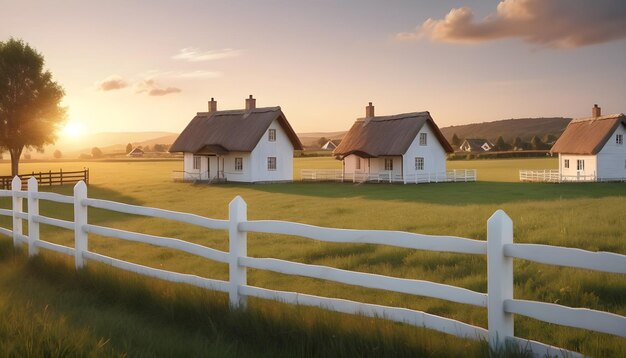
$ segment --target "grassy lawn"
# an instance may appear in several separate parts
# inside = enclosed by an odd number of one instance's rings
[[[495,210],[503,208],[514,221],[515,242],[538,243],[626,253],[626,212],[624,208],[626,185],[621,183],[551,184],[516,183],[519,169],[556,168],[556,159],[511,159],[498,160],[450,161],[447,168],[476,168],[480,182],[416,185],[325,183],[301,183],[266,185],[227,184],[207,186],[171,182],[171,170],[181,170],[181,162],[141,162],[29,163],[22,166],[24,172],[89,167],[91,171],[90,197],[194,213],[215,218],[227,218],[228,202],[240,194],[248,204],[248,219],[273,219],[344,228],[400,230],[428,234],[452,235],[484,240],[486,236],[486,221]],[[84,339],[83,353],[99,352],[97,342],[101,339],[105,342],[103,354],[150,355],[155,352],[174,355],[206,351],[236,355],[260,354],[258,349],[248,350],[248,340],[267,339],[258,325],[274,325],[294,334],[278,335],[275,355],[333,355],[378,355],[366,350],[377,344],[385,355],[418,355],[422,352],[444,356],[462,352],[477,356],[484,355],[484,346],[418,329],[367,319],[359,319],[254,300],[250,308],[262,319],[228,316],[232,329],[246,320],[258,319],[247,332],[249,339],[243,339],[227,329],[209,328],[205,321],[185,328],[196,341],[171,350],[158,347],[167,346],[156,332],[145,351],[132,351],[130,341],[141,338],[114,325],[96,322],[107,318],[89,310],[129,314],[125,319],[137,326],[145,316],[166,322],[171,313],[135,312],[132,301],[119,303],[111,294],[112,304],[93,308],[80,298],[101,295],[102,268],[92,264],[85,275],[95,275],[97,284],[87,284],[85,278],[58,264],[58,275],[46,274],[42,264],[24,262],[24,257],[7,254],[8,245],[3,245],[4,258],[0,270],[8,270],[0,289],[0,308],[19,315],[46,315],[43,309],[48,301],[54,310],[46,324],[61,324]],[[486,292],[486,258],[471,255],[443,254],[368,245],[337,245],[278,235],[250,234],[248,254],[255,257],[270,257],[401,277],[430,280]],[[626,315],[626,280],[620,276],[537,264],[515,260],[515,297],[598,309]],[[486,310],[444,301],[330,283],[323,281],[249,270],[249,283],[259,286],[417,309],[486,327]],[[90,249],[114,257],[155,267],[223,279],[227,279],[227,267],[175,251],[90,235]],[[516,317],[516,335],[597,356],[626,356],[626,339],[541,323],[533,320]],[[202,229],[184,224],[90,209],[90,223],[182,239],[227,251],[227,233]],[[203,305],[218,305],[225,312],[225,298],[148,280],[147,288],[156,308],[166,305],[171,312],[186,295],[209,295],[199,299]],[[340,168],[340,162],[330,158],[296,158],[294,172],[304,168]],[[316,346],[333,334],[326,322],[338,322],[342,336],[334,351],[316,351]],[[72,233],[42,225],[42,237],[49,241],[72,245]],[[72,220],[71,206],[46,203],[41,206],[42,214]],[[32,293],[32,312],[23,310],[9,298],[12,293],[23,303]],[[307,329],[286,328],[270,317],[293,317],[284,324]],[[132,288],[145,281],[126,274],[115,274],[128,279]],[[64,285],[71,285],[74,295],[63,305]],[[73,321],[85,311],[93,320],[82,323]],[[71,194],[71,187],[51,187],[52,191]],[[295,351],[297,339],[304,339],[305,351]],[[32,292],[37,285],[45,286],[43,297]],[[10,221],[0,217],[0,226],[10,227]],[[9,208],[9,200],[0,200],[0,207]],[[8,171],[9,164],[2,163],[0,173]],[[147,320],[146,326],[160,327],[158,323]],[[162,292],[178,292],[173,299]],[[28,284],[23,283],[22,277],[29,277]],[[4,336],[0,327],[0,344]],[[18,281],[21,288],[12,288]]]

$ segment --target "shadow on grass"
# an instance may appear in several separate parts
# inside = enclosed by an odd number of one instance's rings
[[[525,201],[551,201],[557,199],[598,198],[614,196],[626,196],[626,183],[580,183],[572,184],[522,183],[492,182],[457,183],[407,184],[363,184],[341,183],[309,183],[295,182],[284,184],[224,184],[228,187],[239,187],[263,192],[310,196],[322,198],[351,198],[358,197],[373,200],[393,200],[447,205],[496,204]]]

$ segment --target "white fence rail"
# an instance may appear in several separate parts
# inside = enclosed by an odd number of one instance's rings
[[[419,174],[407,174],[403,175],[389,171],[380,171],[375,173],[355,172],[343,173],[342,169],[301,169],[301,181],[326,181],[347,182],[360,183],[364,182],[381,183],[401,183],[408,184],[429,183],[452,182],[475,182],[477,179],[477,173],[476,169],[462,169],[448,170],[444,172],[438,172]]]
[[[12,230],[0,227],[0,234],[12,237],[16,248],[27,243],[29,255],[37,255],[40,247],[75,257],[76,267],[81,269],[89,259],[121,269],[169,281],[184,283],[229,294],[231,306],[245,309],[247,297],[256,297],[294,304],[314,306],[334,311],[380,318],[426,328],[470,339],[487,339],[492,346],[500,346],[507,342],[514,342],[531,348],[536,356],[557,356],[580,357],[578,353],[513,336],[513,314],[523,315],[546,322],[626,337],[626,317],[610,313],[583,308],[574,308],[555,304],[513,299],[513,258],[626,275],[626,255],[533,244],[513,244],[513,222],[502,210],[496,211],[488,221],[488,241],[473,240],[459,237],[425,235],[391,231],[334,229],[281,221],[248,221],[246,203],[238,196],[229,204],[229,220],[212,219],[190,214],[87,198],[87,186],[82,181],[75,185],[73,196],[37,192],[36,178],[30,178],[27,191],[22,191],[19,179],[15,179],[11,190],[0,190],[0,197],[12,197],[12,210],[0,209],[0,215],[12,216]],[[329,242],[380,244],[412,249],[488,255],[488,294],[448,285],[420,280],[398,278],[345,270],[323,266],[298,263],[271,258],[247,257],[247,232],[259,232],[292,235]],[[489,329],[411,309],[370,304],[348,300],[273,290],[247,285],[247,268],[297,275],[364,287],[437,298],[487,308]],[[157,269],[124,261],[88,251],[88,234],[94,234],[175,249],[216,261],[229,264],[229,281],[224,281]],[[88,224],[87,207],[95,207],[130,214],[147,216],[179,221],[211,229],[229,230],[229,253],[176,239],[127,231]],[[75,247],[67,247],[42,240],[39,234],[39,224],[51,225],[75,231]],[[74,204],[74,222],[43,216],[39,214],[39,200]],[[28,236],[22,233],[22,220],[29,222]],[[24,212],[23,199],[28,200],[28,211]]]
[[[552,183],[575,182],[594,182],[598,181],[602,182],[609,181],[626,181],[626,178],[602,178],[598,177],[594,174],[584,175],[579,174],[571,175],[560,174],[558,169],[548,169],[544,170],[519,170],[519,178],[521,182],[547,182]]]

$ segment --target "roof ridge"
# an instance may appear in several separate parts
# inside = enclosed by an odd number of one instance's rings
[[[420,112],[415,112],[403,113],[391,115],[381,116],[367,117],[363,117],[357,118],[357,121],[366,121],[364,120],[373,121],[378,121],[393,120],[400,119],[417,117],[430,116],[430,113],[427,111],[422,111]]]
[[[211,112],[197,112],[197,116],[208,116],[210,115],[215,116],[235,114],[256,113],[262,113],[280,111],[282,107],[278,106],[271,107],[265,107],[255,108],[251,110],[241,109],[222,110]]]
[[[597,117],[588,117],[576,118],[571,121],[571,123],[576,123],[588,121],[611,119],[622,117],[626,117],[623,113],[613,113],[615,114],[610,114]]]

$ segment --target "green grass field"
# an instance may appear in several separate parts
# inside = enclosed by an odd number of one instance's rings
[[[30,324],[0,326],[0,343],[9,341],[5,337],[57,326],[67,333],[63,335],[48,334],[50,339],[19,337],[24,346],[42,345],[84,354],[121,355],[194,355],[205,351],[220,355],[356,355],[485,355],[484,344],[465,341],[428,331],[380,321],[346,316],[252,300],[250,317],[236,313],[225,314],[225,297],[115,272],[93,264],[87,272],[75,273],[55,254],[45,255],[47,259],[28,263],[22,255],[11,255],[7,239],[3,239],[0,288],[0,314],[34,318]],[[624,183],[548,184],[516,183],[518,169],[555,168],[555,159],[449,161],[448,168],[477,168],[480,182],[413,185],[326,183],[196,185],[171,182],[171,170],[181,170],[181,162],[148,162],[27,163],[21,171],[91,168],[90,197],[193,213],[214,218],[227,218],[228,202],[240,194],[248,204],[248,219],[277,219],[341,228],[400,230],[428,234],[452,235],[485,240],[487,219],[496,209],[503,209],[513,218],[516,242],[538,243],[626,253],[626,213],[623,209],[626,190]],[[470,255],[434,253],[378,246],[329,244],[279,235],[249,234],[249,256],[269,257],[400,277],[429,280],[486,292],[486,258]],[[621,276],[515,261],[515,297],[604,310],[626,316],[626,280]],[[486,310],[444,301],[250,270],[247,281],[259,286],[417,309],[486,327]],[[228,267],[175,251],[91,235],[90,250],[149,266],[226,280]],[[626,339],[552,325],[517,316],[516,335],[597,356],[626,356]],[[184,224],[90,209],[90,223],[186,240],[227,251],[227,233],[207,230]],[[340,168],[340,162],[326,157],[296,158],[295,173],[304,168]],[[72,245],[72,233],[42,225],[42,239]],[[42,214],[72,220],[71,206],[47,203],[41,205]],[[207,315],[190,323],[176,318],[180,309],[190,317]],[[254,345],[264,339],[278,346],[266,351]],[[22,355],[19,343],[11,350],[0,351],[0,355]],[[56,192],[71,194],[70,186],[48,188]],[[10,221],[0,217],[0,225],[10,228]],[[119,298],[105,292],[108,287],[123,297]],[[75,335],[78,346],[63,338]],[[0,200],[0,207],[9,208],[9,200]],[[178,345],[160,335],[176,337]],[[9,166],[3,162],[0,169],[5,174]],[[244,323],[251,326],[238,333]],[[329,342],[332,347],[319,348]],[[145,300],[149,307],[140,307]]]

